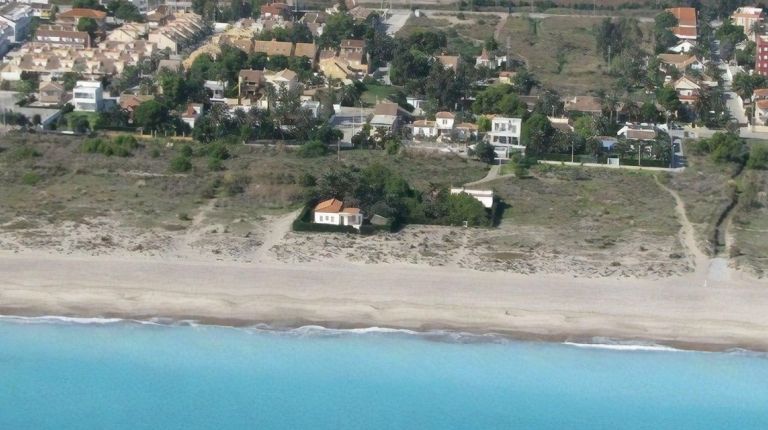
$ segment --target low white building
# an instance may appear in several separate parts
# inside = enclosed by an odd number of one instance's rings
[[[357,229],[359,229],[363,221],[363,215],[359,208],[355,208],[345,207],[342,201],[335,199],[330,199],[321,202],[314,207],[314,223],[323,224],[345,226],[349,225]]]
[[[449,192],[453,195],[464,193],[471,196],[483,204],[484,207],[489,209],[493,206],[494,198],[494,194],[493,190],[470,190],[462,187],[460,188],[451,188]]]
[[[412,134],[414,138],[436,138],[439,133],[434,121],[422,120],[418,120],[413,123],[413,132]]]
[[[182,121],[189,125],[190,129],[194,129],[195,125],[197,121],[203,113],[203,105],[196,103],[189,103],[186,110],[181,114]]]
[[[436,120],[436,125],[441,134],[450,133],[453,129],[455,120],[455,116],[452,112],[440,111],[442,112],[437,112],[435,116]]]
[[[103,104],[103,90],[99,81],[77,81],[76,85],[73,90],[73,96],[72,101],[75,111],[80,111],[97,112],[101,111]]]
[[[210,101],[223,101],[225,97],[225,93],[226,85],[224,81],[218,81],[206,80],[204,83],[204,87],[210,95]]]

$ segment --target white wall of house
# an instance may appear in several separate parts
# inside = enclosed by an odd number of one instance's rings
[[[81,111],[98,112],[101,110],[103,103],[103,91],[101,87],[101,83],[96,81],[78,81],[73,90],[73,101],[75,111]]]
[[[416,136],[433,137],[437,137],[438,133],[437,128],[430,126],[414,126],[413,131],[413,135]]]
[[[354,214],[341,212],[339,213],[332,213],[314,212],[314,222],[319,224],[338,225],[346,226],[347,225],[359,228],[362,224],[363,218],[363,214]]]
[[[436,121],[436,125],[438,129],[443,130],[452,130],[454,126],[454,122],[455,122],[454,118],[437,118]]]
[[[490,143],[494,144],[515,145],[519,144],[521,135],[522,122],[521,118],[497,117],[492,119],[491,131],[488,134]]]

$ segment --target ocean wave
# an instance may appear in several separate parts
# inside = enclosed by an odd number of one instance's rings
[[[51,323],[76,324],[90,324],[99,325],[120,323],[128,321],[120,318],[90,318],[76,317],[54,316],[40,316],[36,317],[14,316],[0,316],[0,321],[8,321],[18,323],[34,324]]]
[[[561,343],[564,345],[580,348],[596,349],[633,352],[643,351],[656,352],[686,352],[686,350],[671,347],[647,342],[618,340],[599,337],[591,339],[591,342],[576,342],[568,341]]]

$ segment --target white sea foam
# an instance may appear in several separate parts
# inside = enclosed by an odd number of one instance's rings
[[[616,341],[593,343],[585,343],[569,342],[567,341],[562,343],[565,345],[581,348],[598,349],[620,351],[640,351],[663,352],[685,352],[683,350],[667,346],[649,343],[636,342]]]
[[[0,316],[0,320],[5,320],[20,323],[27,323],[31,324],[40,323],[55,323],[78,324],[95,324],[99,325],[106,324],[113,324],[128,321],[120,318],[88,318],[76,317],[54,316],[25,317],[23,316]]]

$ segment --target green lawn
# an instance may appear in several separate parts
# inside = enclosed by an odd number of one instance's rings
[[[374,106],[378,102],[385,101],[389,95],[394,94],[400,87],[375,84],[366,84],[366,91],[362,93],[361,100],[368,106]]]

